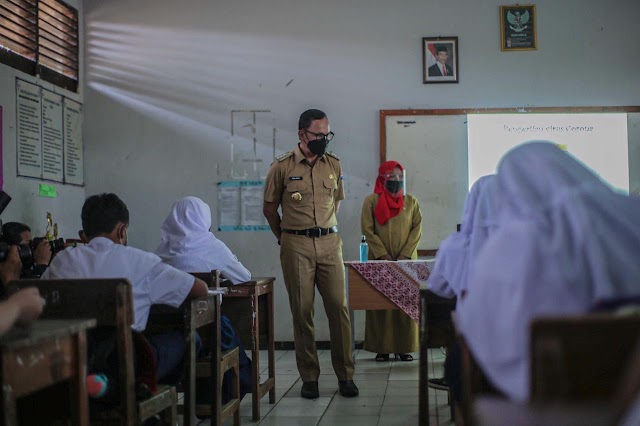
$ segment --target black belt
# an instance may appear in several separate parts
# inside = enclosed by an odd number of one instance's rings
[[[302,230],[282,229],[282,231],[288,233],[298,235],[302,235],[306,236],[310,238],[316,238],[327,235],[333,233],[339,232],[337,226],[334,226],[330,228],[311,228]]]

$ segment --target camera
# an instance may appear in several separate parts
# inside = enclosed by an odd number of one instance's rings
[[[34,260],[33,255],[36,249],[46,237],[39,237],[35,238],[27,244],[19,244],[20,240],[19,237],[16,241],[15,236],[3,235],[2,230],[2,221],[0,221],[0,248],[0,263],[5,261],[7,259],[11,245],[16,245],[18,250],[18,254],[23,266],[23,270],[28,270],[34,266]],[[48,241],[51,249],[52,257],[65,248],[65,244],[62,238],[55,239],[57,240]],[[11,197],[3,191],[0,191],[0,215],[5,209],[11,200]]]
[[[27,245],[18,245],[17,248],[19,257],[23,266],[24,270],[31,268],[33,265],[33,258],[31,248]],[[4,262],[7,258],[9,254],[10,245],[5,242],[0,242],[0,263]]]
[[[65,243],[62,237],[48,242],[51,248],[52,256],[54,256],[59,252],[65,249]],[[45,238],[43,237],[37,237],[32,240],[30,246],[30,250],[34,252],[37,247]]]

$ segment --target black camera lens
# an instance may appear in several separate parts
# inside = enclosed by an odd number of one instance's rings
[[[33,259],[31,249],[28,245],[18,245],[18,253],[24,269],[30,268],[33,264]],[[5,262],[9,255],[10,245],[4,242],[0,242],[0,263]]]
[[[37,237],[32,239],[30,244],[32,252],[33,251],[37,250],[36,249],[45,238],[43,237]]]
[[[52,253],[55,254],[65,249],[65,243],[63,239],[59,238],[50,242]]]
[[[26,244],[22,245],[18,245],[18,253],[23,266],[23,269],[28,269],[32,267],[33,265],[33,258],[31,248]]]

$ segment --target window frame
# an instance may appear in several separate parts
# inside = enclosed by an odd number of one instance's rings
[[[65,67],[75,72],[75,79],[58,70],[49,67],[43,64],[40,58],[41,50],[50,49],[41,43],[41,20],[40,15],[41,3],[47,7],[53,8],[42,0],[3,0],[8,3],[29,13],[33,13],[32,17],[26,18],[9,9],[9,12],[29,22],[29,18],[34,19],[34,33],[32,33],[35,38],[33,49],[33,59],[25,56],[0,44],[0,62],[25,73],[75,93],[78,92],[80,77],[80,26],[78,9],[61,0],[47,0],[50,2],[54,2],[72,13],[73,18],[69,18],[75,23],[75,28],[60,20],[73,31],[66,34],[75,35],[76,45],[69,47],[62,46],[54,40],[43,36],[47,43],[55,45],[60,49],[53,52],[75,64],[75,68],[67,63],[62,63],[46,54],[42,54],[47,60],[60,63]],[[25,35],[18,32],[12,32],[22,38],[31,39]],[[30,4],[35,10],[25,9],[24,4]],[[53,19],[58,18],[43,10],[42,12]],[[2,29],[12,31],[12,29],[5,26],[0,22]],[[0,4],[0,9],[8,10],[4,4]],[[25,26],[26,31],[30,30]],[[50,25],[47,21],[43,21]]]

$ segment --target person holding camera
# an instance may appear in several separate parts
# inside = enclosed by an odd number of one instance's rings
[[[8,222],[2,226],[2,240],[8,244],[17,246],[18,252],[23,268],[19,278],[39,278],[46,270],[52,258],[52,251],[49,242],[44,238],[33,239],[30,227],[25,224],[17,222]]]
[[[15,323],[33,321],[41,314],[45,303],[37,288],[36,287],[23,289],[11,295],[6,301],[0,302],[0,336],[7,332]],[[6,259],[0,263],[0,277],[3,287],[12,281],[19,279],[22,269],[22,264],[19,257],[17,247],[11,245]]]

